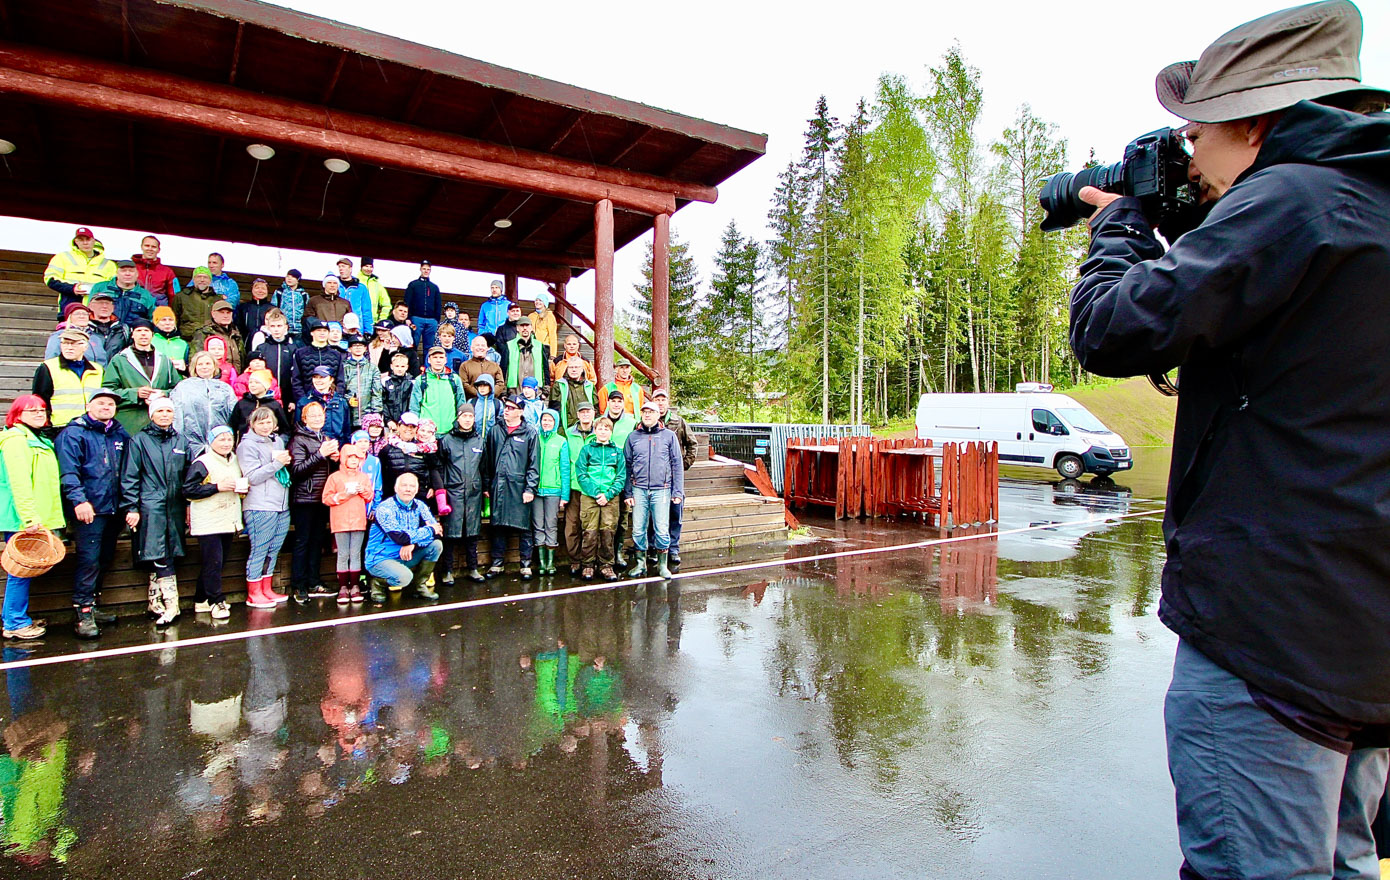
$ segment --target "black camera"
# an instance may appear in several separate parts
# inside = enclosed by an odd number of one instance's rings
[[[1084,186],[1093,186],[1105,192],[1140,198],[1143,210],[1152,224],[1160,227],[1197,209],[1197,193],[1188,180],[1189,155],[1183,139],[1171,128],[1164,128],[1138,137],[1127,146],[1122,160],[1112,165],[1087,168],[1077,173],[1063,172],[1052,175],[1044,181],[1039,200],[1045,214],[1040,226],[1041,231],[1053,231],[1068,228],[1089,217],[1096,208],[1078,199],[1078,193]]]

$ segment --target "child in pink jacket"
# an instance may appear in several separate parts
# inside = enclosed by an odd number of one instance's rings
[[[362,454],[355,445],[342,446],[339,470],[330,475],[325,484],[322,497],[324,502],[330,509],[330,526],[337,543],[337,574],[339,589],[337,605],[361,604],[364,599],[359,583],[363,568],[363,555],[367,530],[367,509],[374,499],[375,489],[372,478],[361,471]]]

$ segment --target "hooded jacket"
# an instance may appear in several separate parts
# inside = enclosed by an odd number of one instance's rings
[[[316,431],[301,423],[295,430],[288,447],[291,454],[290,474],[291,478],[291,502],[297,504],[322,504],[324,486],[335,465],[331,459],[321,454],[320,446],[332,437],[326,430]]]
[[[121,398],[118,408],[117,418],[133,438],[149,423],[148,400],[139,398],[139,389],[148,386],[167,393],[173,390],[181,379],[171,361],[155,349],[152,373],[147,374],[132,345],[108,362],[105,368],[102,386],[116,392]]]
[[[23,424],[19,423],[0,432],[0,532],[20,531],[32,523],[38,523],[51,530],[63,528],[66,524],[61,498],[60,467],[51,441]]]
[[[399,422],[401,415],[410,409],[410,403],[413,391],[413,382],[411,374],[399,377],[390,374],[382,381],[382,404],[381,411],[384,419],[388,424]]]
[[[237,460],[243,474],[248,480],[250,488],[242,502],[242,511],[284,512],[288,510],[289,498],[288,473],[283,482],[277,474],[288,467],[273,459],[274,453],[286,449],[285,439],[279,433],[264,437],[249,429],[237,446]]]
[[[1165,254],[1134,198],[1120,198],[1094,217],[1092,245],[1071,302],[1071,343],[1083,367],[1106,376],[1128,376],[1182,368],[1164,529],[1167,552],[1159,616],[1181,638],[1252,687],[1308,710],[1355,722],[1390,723],[1390,596],[1390,323],[1381,320],[1390,270],[1390,115],[1359,115],[1303,101],[1283,113],[1252,164],[1219,200],[1201,225],[1177,239]]]
[[[150,561],[183,556],[186,503],[182,494],[184,476],[189,462],[186,443],[173,428],[164,429],[150,423],[131,439],[124,458],[121,473],[121,511],[138,512],[141,518],[132,541],[132,552],[139,561]]]
[[[114,278],[93,284],[84,301],[90,305],[92,296],[98,292],[109,292],[114,298],[114,314],[119,321],[130,325],[136,317],[152,320],[153,313],[158,304],[153,294],[138,284],[128,290],[120,288]]]
[[[346,396],[335,389],[327,394],[311,388],[309,392],[297,402],[295,412],[297,425],[303,426],[303,409],[310,401],[319,403],[324,407],[325,419],[323,434],[342,443],[349,443],[352,432],[351,413]]]
[[[103,423],[84,414],[68,423],[59,433],[54,445],[58,460],[63,498],[72,507],[89,502],[97,515],[115,515],[120,507],[120,469],[124,452],[131,438],[117,420]]]
[[[439,439],[439,457],[442,468],[445,487],[454,511],[443,520],[445,536],[452,539],[476,536],[482,532],[483,481],[482,468],[485,440],[475,427],[465,431],[456,424],[453,429]]]
[[[554,419],[555,429],[548,431],[541,427],[538,431],[538,481],[536,493],[538,497],[555,496],[565,501],[569,500],[571,481],[569,447],[564,434],[559,431],[558,427],[561,423],[559,415],[554,409],[546,409],[541,416],[549,415]]]
[[[369,292],[373,310],[368,314],[361,315],[364,327],[370,330],[370,325],[388,318],[392,307],[392,303],[389,292],[378,276],[374,274],[366,274],[360,267],[353,275]]]
[[[131,340],[129,327],[117,320],[113,320],[105,323],[93,319],[89,324],[86,331],[89,336],[91,343],[99,345],[104,349],[105,357],[101,362],[103,366],[129,345]]]
[[[224,326],[210,320],[197,331],[189,344],[193,351],[206,350],[206,343],[209,337],[216,336],[224,341],[226,348],[226,361],[232,365],[234,372],[239,373],[244,363],[244,340],[240,331],[234,323]]]
[[[74,288],[77,283],[94,284],[114,277],[116,273],[116,263],[105,256],[103,244],[99,240],[95,240],[90,258],[80,250],[74,237],[68,250],[56,253],[49,262],[43,276],[46,284],[68,302],[77,301]]]
[[[265,361],[267,367],[273,374],[283,397],[288,396],[294,387],[294,354],[298,347],[288,336],[281,342],[268,337],[250,353],[254,356],[258,356]]]
[[[191,284],[175,295],[172,306],[178,320],[178,333],[186,339],[191,339],[198,330],[211,321],[211,306],[222,298],[211,285],[206,291],[200,291],[195,285]]]
[[[490,525],[529,530],[532,524],[530,506],[523,498],[523,493],[536,493],[539,475],[538,437],[536,431],[523,422],[513,431],[509,431],[504,423],[498,422],[487,432],[483,474],[491,499]]]
[[[228,424],[237,401],[231,387],[220,379],[203,379],[194,377],[182,380],[171,392],[170,397],[175,406],[175,427],[187,442],[190,459],[200,456],[208,441],[208,436],[214,427]]]
[[[380,373],[368,359],[364,358],[355,360],[349,356],[344,359],[342,368],[343,380],[342,392],[349,400],[353,425],[360,424],[361,416],[366,413],[380,413],[382,409],[382,383]],[[351,400],[356,398],[356,405],[352,407]]]
[[[488,335],[495,334],[498,329],[506,323],[509,302],[505,295],[490,297],[480,305],[477,331],[478,335]]]

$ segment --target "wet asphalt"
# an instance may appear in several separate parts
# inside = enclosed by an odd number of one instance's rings
[[[794,564],[327,628],[7,671],[0,721],[0,877],[201,878],[933,878],[1172,877],[1179,862],[1160,714],[1176,639],[1155,618],[1163,553],[1158,515],[1164,464],[1156,453],[1114,483],[1066,482],[1042,472],[1006,473],[1001,530],[1033,530],[945,545],[799,562],[809,556],[938,538],[938,530],[908,523],[854,523],[807,516],[810,534],[779,553]],[[339,616],[327,604],[248,617],[238,608],[230,631]],[[92,650],[64,636],[50,636],[41,647],[4,649],[6,661]],[[153,628],[127,621],[104,635],[99,648],[150,643]],[[227,631],[186,613],[170,640]],[[686,572],[731,560],[691,558]],[[443,591],[446,601],[470,595],[461,587]]]

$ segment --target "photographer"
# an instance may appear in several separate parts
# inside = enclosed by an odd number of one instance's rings
[[[1182,369],[1164,530],[1168,554],[1159,616],[1180,638],[1165,710],[1170,770],[1175,789],[1184,877],[1379,877],[1370,823],[1386,785],[1390,692],[1390,325],[1383,319],[1386,278],[1390,278],[1390,117],[1353,113],[1383,105],[1387,95],[1360,85],[1361,18],[1352,3],[1336,0],[1273,13],[1229,32],[1205,50],[1200,61],[1171,65],[1156,77],[1159,101],[1189,123],[1182,131],[1193,147],[1188,175],[1211,212],[1184,236],[1161,225],[1172,246],[1166,255],[1137,199],[1084,189],[1079,198],[1097,208],[1091,220],[1092,244],[1071,302],[1071,344],[1085,369],[1110,377]]]

